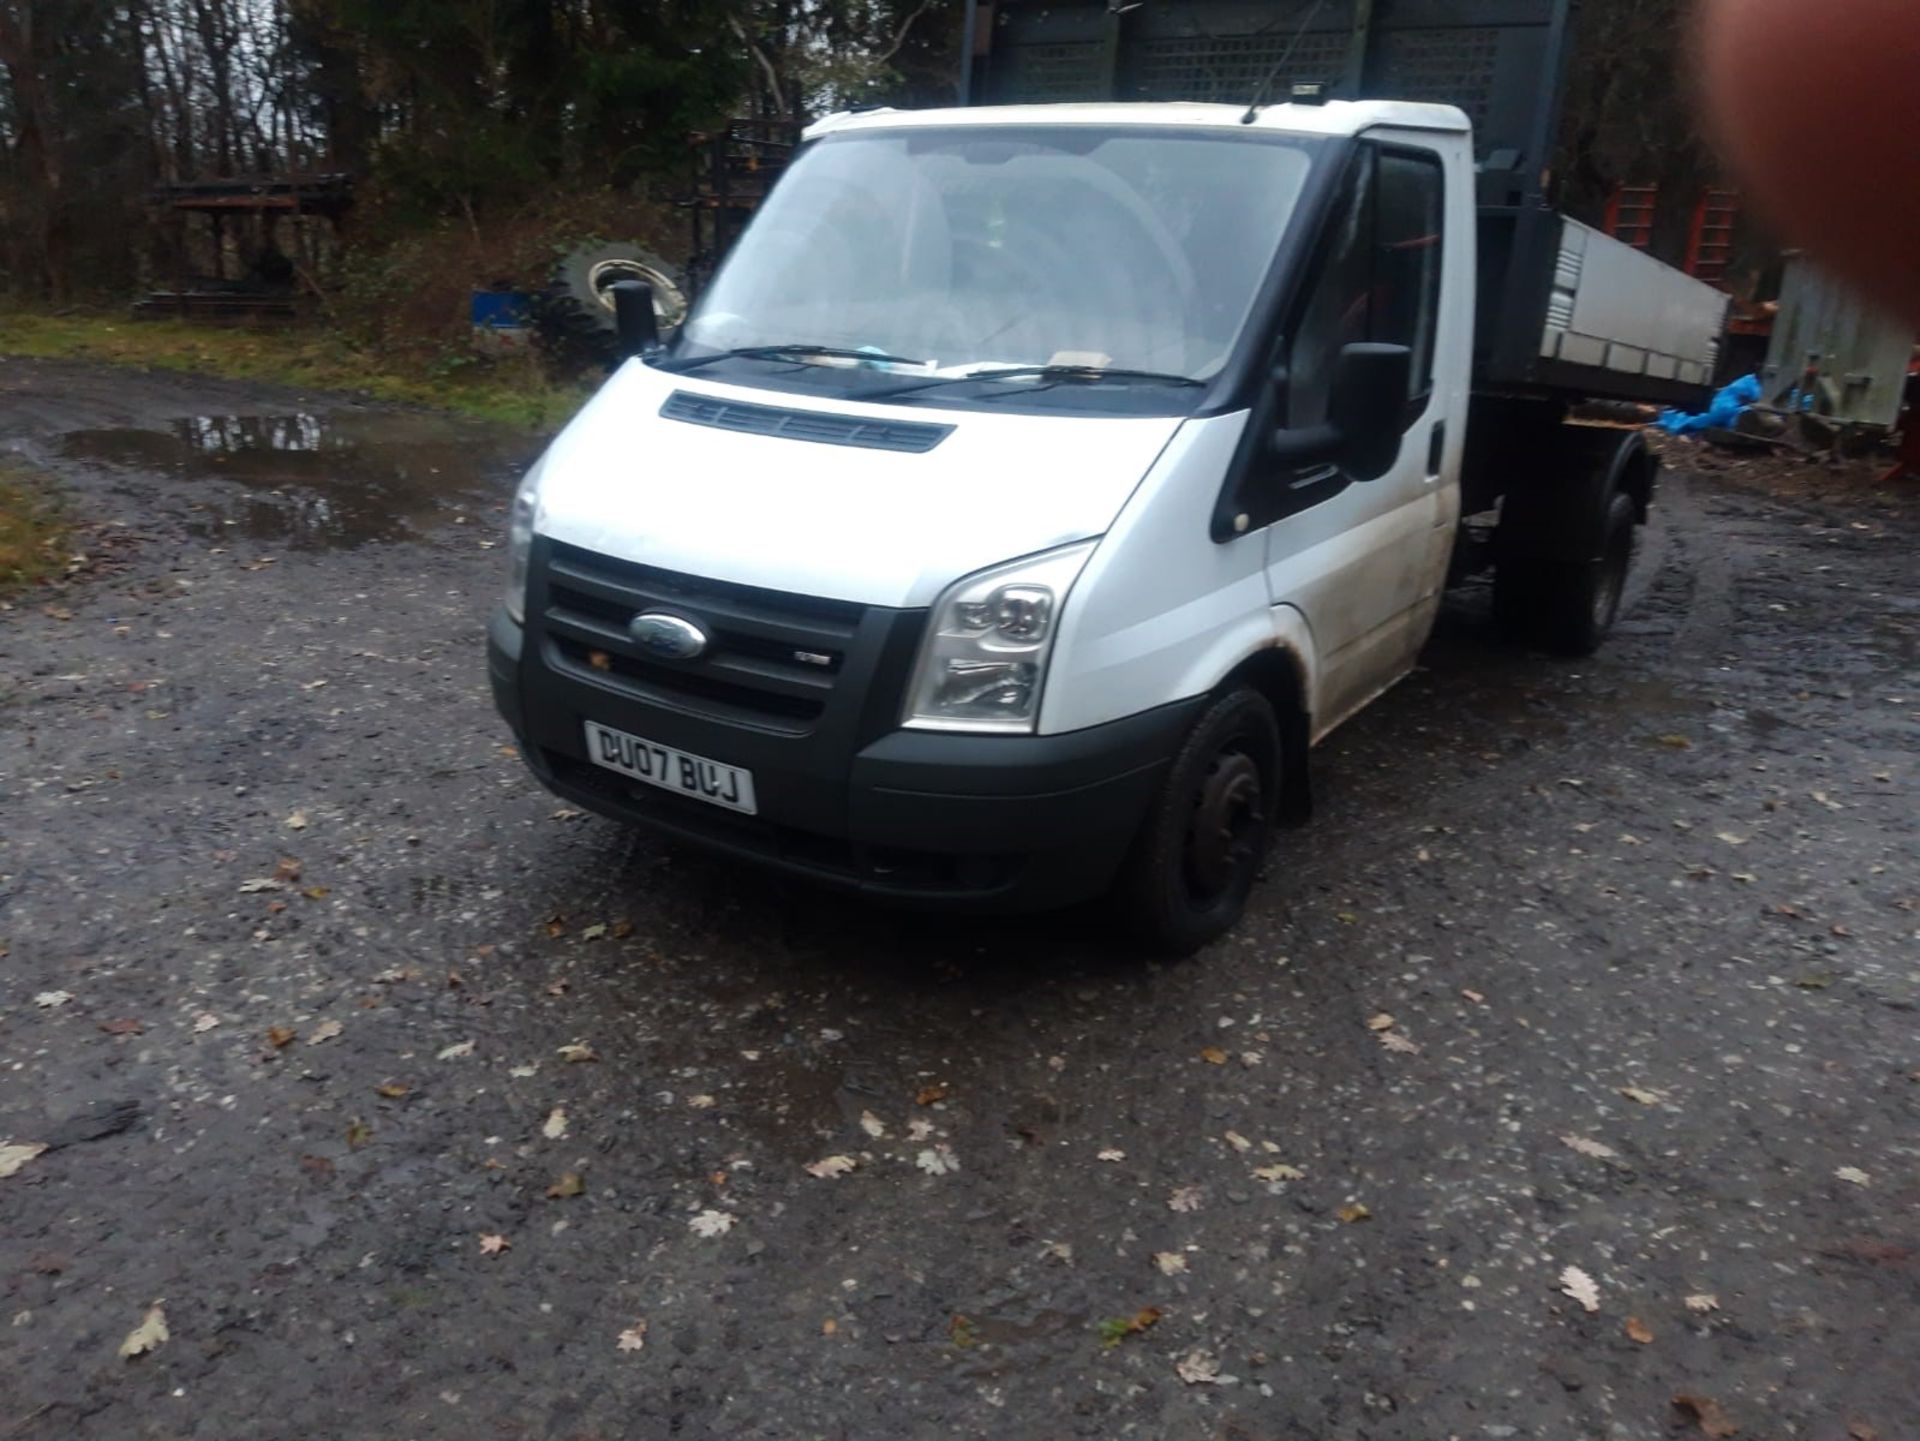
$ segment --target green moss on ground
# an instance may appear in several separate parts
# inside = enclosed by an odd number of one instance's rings
[[[456,354],[428,362],[390,362],[330,331],[309,327],[262,329],[199,326],[179,321],[131,321],[120,315],[16,313],[0,314],[0,355],[84,360],[192,372],[306,388],[347,391],[379,401],[436,407],[533,429],[556,429],[582,404],[590,389],[582,384],[556,384],[545,377],[531,355],[492,362]]]
[[[43,477],[16,462],[0,460],[0,596],[7,596],[62,574],[65,565],[68,524],[57,494]]]

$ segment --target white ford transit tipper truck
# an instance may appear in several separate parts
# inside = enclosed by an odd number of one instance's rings
[[[1521,195],[1490,206],[1467,115],[1447,104],[1363,100],[1274,104],[1100,103],[841,115],[819,122],[670,346],[653,344],[649,307],[625,307],[634,351],[535,464],[512,505],[510,588],[489,632],[493,694],[536,777],[570,802],[749,860],[901,901],[1025,909],[1113,893],[1157,947],[1188,951],[1227,930],[1241,913],[1275,822],[1305,815],[1310,747],[1412,668],[1450,578],[1491,563],[1499,611],[1553,648],[1590,651],[1610,628],[1656,469],[1634,432],[1564,423],[1574,397],[1697,400],[1710,382],[1725,302],[1718,293]]]

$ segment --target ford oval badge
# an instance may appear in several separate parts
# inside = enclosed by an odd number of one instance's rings
[[[690,660],[701,656],[708,648],[710,638],[699,626],[679,616],[657,612],[643,612],[634,618],[628,628],[631,639],[646,654],[663,659]]]

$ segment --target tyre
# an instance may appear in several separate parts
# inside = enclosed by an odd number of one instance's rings
[[[1633,500],[1618,491],[1610,497],[1602,531],[1599,560],[1583,563],[1512,561],[1497,564],[1494,582],[1494,615],[1497,626],[1509,635],[1570,657],[1590,656],[1602,646],[1618,618],[1633,553],[1636,521]]]
[[[535,320],[549,349],[571,365],[610,364],[618,359],[618,336],[611,285],[622,280],[641,280],[652,286],[655,312],[663,340],[683,323],[690,305],[677,270],[652,252],[630,244],[596,242],[581,246],[562,257],[555,268],[550,285],[536,306]]]
[[[1117,897],[1139,943],[1161,954],[1187,955],[1230,930],[1240,918],[1262,862],[1280,798],[1282,759],[1280,733],[1272,707],[1257,691],[1240,687],[1213,700],[1192,728],[1162,782],[1118,880]]]

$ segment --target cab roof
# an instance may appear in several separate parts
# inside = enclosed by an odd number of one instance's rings
[[[1407,128],[1467,134],[1471,127],[1466,114],[1454,106],[1385,100],[1333,101],[1316,104],[1279,103],[1262,106],[1252,122],[1243,124],[1246,106],[1191,102],[1125,102],[1069,103],[915,110],[884,109],[828,115],[806,129],[805,139],[868,130],[999,126],[1184,127],[1285,132],[1329,136],[1353,136],[1376,127]]]

